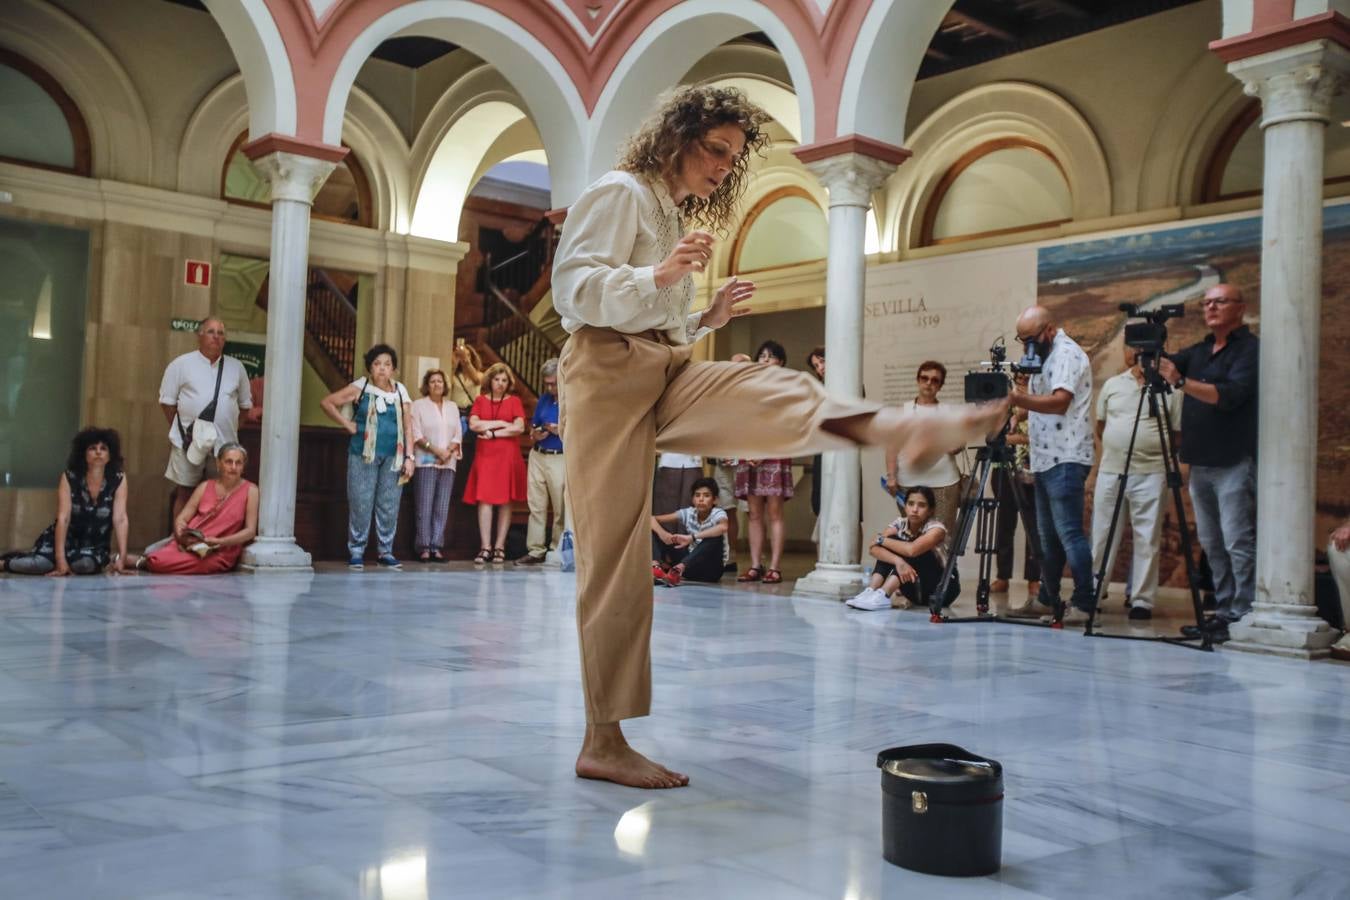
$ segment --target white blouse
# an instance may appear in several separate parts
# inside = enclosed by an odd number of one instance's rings
[[[556,255],[552,279],[553,301],[566,331],[572,334],[584,326],[603,327],[626,333],[638,333],[653,329],[665,332],[672,344],[690,344],[711,332],[712,328],[699,328],[701,313],[690,314],[695,284],[690,274],[669,287],[657,288],[653,269],[669,255],[685,232],[679,211],[663,184],[626,172],[612,170],[586,189],[568,211]]]

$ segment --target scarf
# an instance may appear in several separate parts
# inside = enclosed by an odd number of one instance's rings
[[[385,392],[367,381],[363,392],[372,395],[367,404],[366,419],[363,437],[362,459],[368,463],[374,462],[378,430],[379,414],[386,413],[391,401],[395,410],[397,433],[396,450],[391,468],[392,471],[402,471],[404,456],[404,437],[403,404],[401,400],[405,390],[399,382],[393,381],[393,392]],[[401,479],[400,484],[407,480]]]

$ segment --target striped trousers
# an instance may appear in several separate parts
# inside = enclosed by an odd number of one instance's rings
[[[456,469],[440,469],[430,466],[419,466],[415,471],[413,481],[416,515],[415,551],[419,553],[423,551],[440,550],[444,546],[445,531],[456,473]]]

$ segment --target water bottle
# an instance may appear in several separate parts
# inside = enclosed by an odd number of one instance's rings
[[[575,556],[572,530],[564,530],[559,543],[559,553],[561,565],[561,571],[566,572],[575,572]]]

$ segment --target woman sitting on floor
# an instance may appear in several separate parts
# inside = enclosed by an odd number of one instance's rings
[[[920,486],[909,489],[906,495],[904,513],[876,537],[869,551],[876,562],[867,587],[847,602],[849,606],[863,610],[887,609],[892,606],[891,595],[898,589],[903,599],[898,605],[902,608],[926,603],[941,579],[946,561],[943,548],[947,530],[944,524],[932,517],[935,507],[935,495],[930,487]],[[949,584],[943,606],[950,605],[959,591],[959,584],[954,578]]]
[[[656,583],[675,587],[685,578],[699,582],[714,583],[720,580],[726,560],[726,535],[729,525],[727,513],[715,505],[718,493],[716,480],[704,477],[696,480],[692,485],[691,506],[651,518],[652,537],[653,575]],[[675,526],[676,531],[670,531],[664,526]]]
[[[173,537],[159,543],[137,562],[137,567],[162,574],[199,575],[224,573],[236,568],[244,547],[256,537],[260,489],[242,477],[248,458],[246,449],[232,441],[221,446],[217,453],[217,477],[200,483],[175,519]]]
[[[126,483],[118,433],[114,430],[92,427],[80,431],[73,439],[65,470],[57,486],[57,520],[44,531],[31,551],[0,556],[0,570],[20,574],[61,576],[98,573],[109,565],[109,536],[115,533],[118,553],[112,560],[112,571],[121,572],[125,561],[128,528]]]

